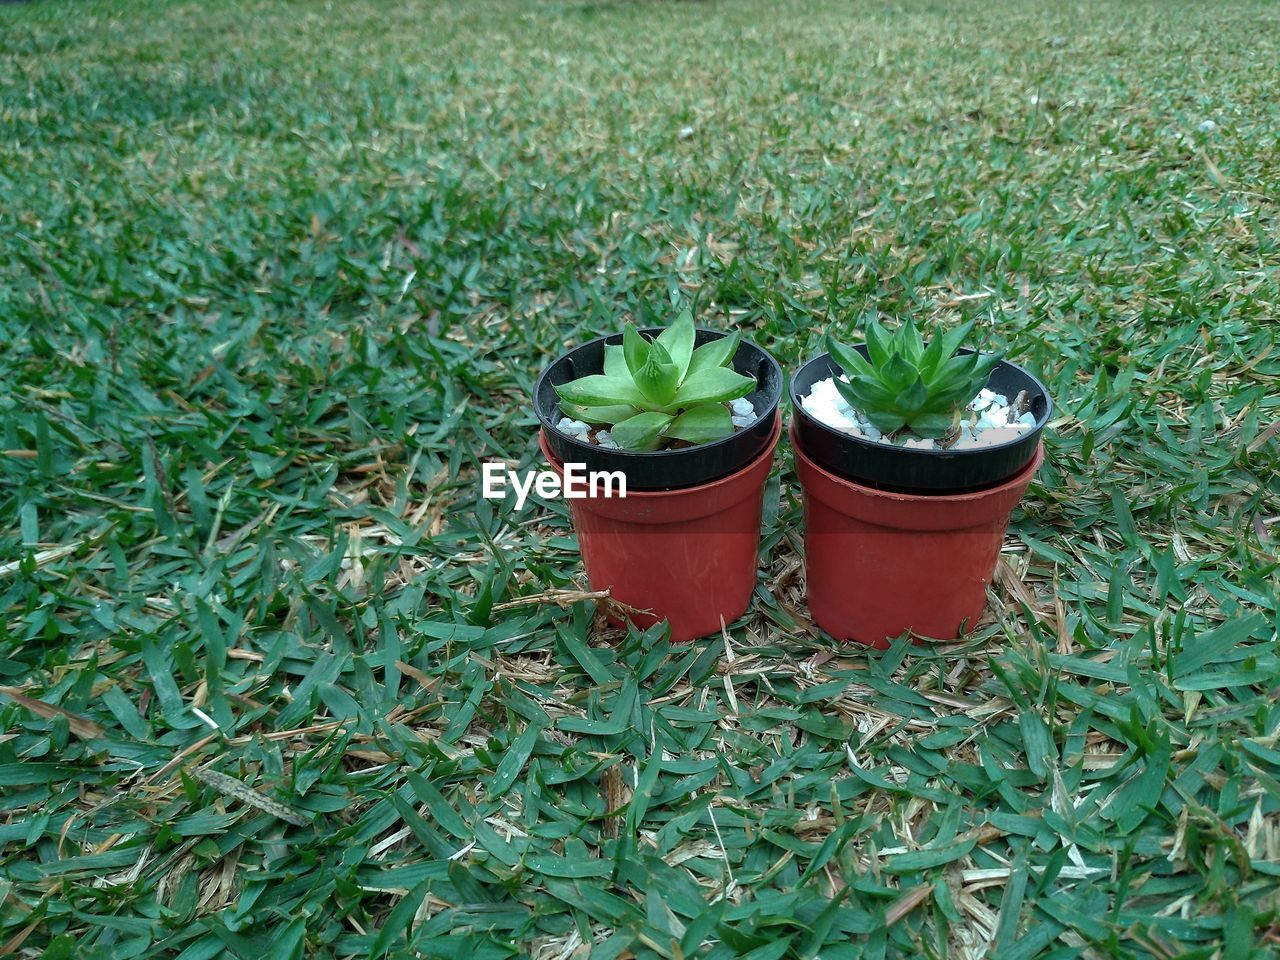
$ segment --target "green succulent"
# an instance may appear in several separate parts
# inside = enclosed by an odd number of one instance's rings
[[[827,335],[827,349],[848,378],[848,382],[836,379],[836,387],[850,405],[862,413],[886,437],[906,428],[923,438],[941,439],[958,429],[962,412],[986,384],[992,370],[1000,361],[1003,354],[955,353],[975,325],[971,322],[933,338],[926,347],[916,326],[909,319],[890,334],[872,317],[865,326],[867,357]]]
[[[596,425],[610,425],[610,435],[621,448],[637,451],[652,451],[671,439],[700,444],[729,436],[735,431],[726,402],[745,396],[755,388],[756,380],[730,369],[740,339],[737,332],[694,349],[695,331],[691,312],[686,310],[651,342],[633,326],[625,327],[622,344],[605,346],[604,373],[586,376],[555,387],[565,415]]]

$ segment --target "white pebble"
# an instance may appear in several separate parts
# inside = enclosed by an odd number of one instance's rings
[[[583,442],[590,442],[589,425],[584,422],[565,417],[556,424],[557,429],[561,432],[572,438],[580,440]]]
[[[1211,133],[1217,130],[1217,125],[1212,119],[1205,119],[1199,126],[1199,130],[1204,133]]]
[[[896,441],[887,439],[858,411],[850,406],[836,387],[832,377],[813,383],[808,395],[800,400],[805,411],[824,425],[853,436],[859,436],[880,443],[897,445],[906,448],[931,450],[940,448],[934,439],[915,437],[909,433],[897,437]],[[1021,414],[1011,425],[1008,421],[1010,399],[984,387],[967,410],[978,416],[975,423],[967,416],[961,426],[960,435],[949,449],[958,450],[992,446],[1012,440],[1035,425],[1035,417],[1030,413]]]
[[[856,436],[862,432],[854,412],[835,389],[832,381],[827,380],[815,385],[815,389],[807,398],[802,398],[801,402],[806,411],[817,420],[835,428]]]
[[[1023,432],[1022,427],[1006,425],[989,429],[981,433],[977,442],[979,446],[991,446],[1013,440]]]
[[[620,449],[619,444],[613,440],[609,431],[605,430],[597,431],[596,438],[596,442],[601,448],[610,449]]]
[[[731,414],[736,417],[747,417],[754,418],[755,411],[753,406],[750,401],[745,398],[739,398],[732,400],[729,404]]]

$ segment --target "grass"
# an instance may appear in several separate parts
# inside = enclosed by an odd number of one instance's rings
[[[0,7],[0,954],[24,957],[752,957],[1244,958],[1274,954],[1280,934],[1280,707],[1276,707],[1280,244],[1280,16],[1270,3],[975,1],[552,2],[46,0]],[[479,462],[538,460],[528,394],[538,370],[564,346],[633,318],[662,323],[674,302],[693,303],[704,324],[740,327],[792,368],[873,306],[928,328],[977,318],[984,338],[1043,375],[1058,403],[1045,465],[1014,520],[986,619],[965,643],[867,655],[810,627],[801,592],[798,491],[785,454],[770,487],[757,603],[725,638],[674,648],[656,633],[621,635],[596,628],[563,503],[477,503]]]

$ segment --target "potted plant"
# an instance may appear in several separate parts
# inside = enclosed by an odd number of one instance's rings
[[[835,637],[880,646],[910,630],[917,638],[954,639],[981,616],[1010,515],[1042,460],[1041,434],[1053,408],[1046,389],[1035,377],[1006,359],[960,347],[974,326],[967,323],[926,343],[909,319],[890,334],[874,318],[865,325],[865,343],[849,347],[827,336],[827,352],[801,366],[790,386],[794,412],[791,434],[804,501],[806,582],[810,611],[817,623]]]
[[[613,599],[641,612],[630,617],[642,628],[665,618],[670,624],[672,641],[680,642],[713,633],[745,613],[756,582],[763,490],[780,432],[781,369],[767,352],[737,335],[696,328],[687,309],[669,327],[640,330],[630,325],[623,332],[589,341],[560,356],[542,372],[535,387],[534,406],[541,425],[540,445],[550,464],[563,477],[566,463],[583,464],[586,472],[622,473],[627,488],[625,497],[591,495],[568,502],[591,589],[609,589]]]

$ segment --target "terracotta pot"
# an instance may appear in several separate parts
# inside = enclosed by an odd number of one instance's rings
[[[730,475],[682,489],[631,491],[623,498],[592,497],[567,500],[591,589],[610,589],[613,599],[648,613],[630,617],[642,629],[664,619],[670,622],[672,642],[683,642],[716,633],[746,612],[756,584],[764,486],[781,432],[781,416],[775,413],[773,428],[763,451]],[[552,468],[563,476],[563,466],[551,450],[543,430],[539,443]]]
[[[838,476],[815,463],[801,448],[793,422],[790,434],[804,500],[806,577],[809,609],[815,621],[832,636],[880,647],[909,630],[918,637],[951,641],[978,621],[986,604],[986,588],[993,576],[1012,509],[1019,502],[1043,457],[1043,447],[1038,444],[1030,463],[1016,475],[988,489],[957,494],[908,494],[875,489]]]

